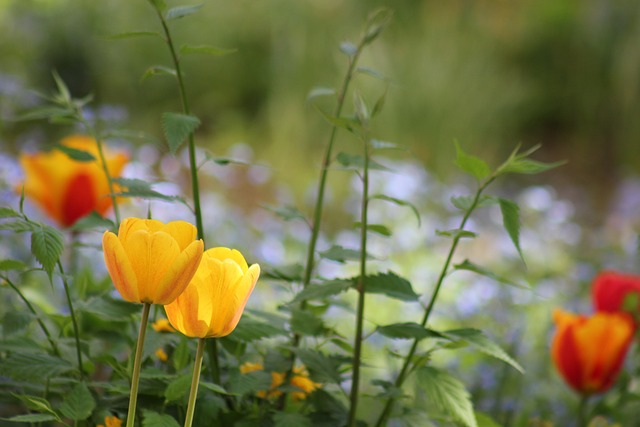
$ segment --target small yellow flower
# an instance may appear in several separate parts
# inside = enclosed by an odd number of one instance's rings
[[[303,400],[315,390],[321,387],[321,384],[313,382],[309,377],[308,371],[302,366],[298,366],[293,369],[294,374],[289,384],[301,389],[290,393],[294,400]],[[273,399],[280,397],[283,393],[277,388],[283,384],[287,374],[276,372],[271,372],[272,382],[269,391],[259,391],[255,394],[259,397]],[[264,369],[262,364],[247,362],[239,367],[240,372],[244,374],[255,371]]]
[[[32,154],[22,154],[19,159],[25,174],[24,189],[25,195],[41,207],[47,215],[63,226],[67,227],[73,225],[77,220],[94,211],[102,215],[112,206],[108,182],[99,160],[99,154],[96,140],[87,136],[75,135],[63,139],[60,144],[66,147],[90,153],[96,160],[83,162],[72,159],[64,153],[58,150]],[[110,174],[114,178],[119,177],[129,157],[123,153],[115,153],[105,150],[106,161]],[[22,186],[16,189],[22,192]]]
[[[115,416],[109,416],[105,417],[105,425],[100,424],[96,427],[121,427],[122,425],[122,420],[121,420]]]
[[[163,319],[159,319],[152,324],[152,328],[157,332],[176,332],[176,331],[171,325],[168,320],[169,319],[161,318]]]
[[[165,306],[165,311],[172,326],[186,336],[201,338],[226,336],[234,330],[239,321],[249,297],[254,288],[260,273],[260,268],[258,264],[249,266],[240,252],[232,249],[219,247],[210,249],[204,252],[201,263],[187,288],[178,296],[174,302]]]
[[[163,348],[158,348],[155,352],[156,357],[160,360],[160,361],[165,362],[168,360],[168,356],[166,352],[165,352]]]
[[[203,240],[196,240],[196,229],[192,224],[182,221],[176,221],[165,224],[157,220],[127,218],[121,223],[118,234],[106,231],[103,236],[103,251],[107,269],[117,290],[126,301],[142,303],[165,304],[171,303],[184,291],[198,268],[203,252]]]

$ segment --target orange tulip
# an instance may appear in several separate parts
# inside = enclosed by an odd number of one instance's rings
[[[77,220],[94,211],[102,215],[113,205],[107,179],[99,161],[99,155],[96,140],[86,136],[77,135],[65,138],[60,142],[63,146],[87,152],[94,156],[95,160],[84,162],[73,160],[64,153],[58,150],[45,153],[29,154],[22,154],[19,159],[21,165],[25,172],[24,190],[26,196],[34,200],[48,215],[62,226],[67,227],[73,225]],[[123,153],[116,154],[105,150],[107,166],[112,177],[119,177],[129,157]]]
[[[553,315],[557,330],[552,342],[552,357],[556,367],[567,383],[575,390],[584,395],[589,395],[606,391],[612,386],[621,368],[628,349],[632,341],[634,330],[634,323],[630,316],[624,313],[611,313],[599,312],[589,317],[581,315],[576,315],[556,309]]]
[[[258,264],[249,266],[240,252],[232,249],[219,247],[210,249],[204,252],[201,263],[190,284],[180,296],[172,303],[164,306],[168,318],[173,327],[187,336],[201,338],[226,336],[234,330],[239,321],[249,297],[254,288],[260,273],[260,268]]]
[[[183,221],[176,221],[165,224],[159,221],[134,218],[127,218],[121,224],[117,235],[108,231],[103,234],[103,245],[104,257],[107,269],[117,290],[125,300],[132,302],[163,304],[171,303],[184,291],[198,268],[203,252],[203,240],[195,240],[197,232],[193,225]]]
[[[624,274],[612,271],[603,271],[594,279],[592,287],[592,294],[594,306],[597,311],[613,312],[620,311],[625,311],[625,308],[633,310],[636,317],[640,312],[640,304],[636,307],[625,307],[625,300],[635,294],[638,299],[640,296],[640,276],[628,274]]]

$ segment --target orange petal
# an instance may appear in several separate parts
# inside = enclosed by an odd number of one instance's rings
[[[118,237],[113,233],[106,231],[103,236],[103,252],[106,266],[114,285],[125,301],[135,302],[140,302],[138,294],[138,280],[132,265]]]

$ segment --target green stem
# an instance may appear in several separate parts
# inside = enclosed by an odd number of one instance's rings
[[[358,403],[360,374],[363,334],[363,326],[365,302],[365,284],[367,252],[367,239],[369,176],[369,160],[368,143],[365,138],[364,143],[363,195],[362,193],[361,222],[360,269],[360,275],[357,288],[358,294],[356,321],[356,329],[354,341],[354,351],[352,369],[352,382],[350,396],[350,408],[347,425],[349,427],[353,427],[356,422],[356,415]]]
[[[453,240],[430,300],[426,308],[421,322],[421,326],[425,327],[429,319],[440,291],[441,287],[448,272],[450,264],[459,242],[461,236],[455,236]],[[395,388],[400,388],[408,375],[410,364],[419,344],[419,340],[415,339],[413,342],[394,384]],[[465,213],[458,229],[463,230],[471,214],[477,208],[482,193],[486,188],[496,178],[495,174],[487,179],[477,190],[471,205]],[[381,427],[385,425],[395,401],[395,397],[389,397],[377,422],[375,427]]]
[[[204,240],[204,232],[200,200],[199,185],[197,170],[196,153],[193,132],[189,134],[188,140],[189,158],[192,186],[196,224],[198,232],[198,238]],[[156,8],[157,13],[163,29],[175,69],[180,97],[184,114],[189,115],[190,111],[188,99],[185,88],[184,81],[179,59],[166,21],[160,10]]]
[[[5,277],[3,278],[6,282],[18,295],[26,305],[29,310],[35,317],[39,325],[46,337],[52,348],[54,354],[58,356],[60,355],[59,350],[55,342],[52,338],[46,326],[32,305],[24,295],[19,289],[12,281]]]
[[[86,374],[85,374],[83,366],[82,357],[79,334],[79,329],[76,316],[71,297],[69,287],[62,264],[59,260],[57,263],[61,276],[69,309],[75,336],[76,346],[76,352],[79,368],[80,373],[82,378],[84,378]]]
[[[135,422],[138,389],[144,343],[151,304],[149,303],[143,303],[143,309],[142,316],[138,338],[131,382],[130,397],[129,404],[126,427],[133,427]]]
[[[587,405],[589,397],[588,395],[582,395],[578,404],[577,425],[579,427],[587,427],[588,420],[587,417]]]
[[[184,427],[191,427],[194,415],[200,376],[201,368],[206,342],[205,338],[199,338],[194,364],[191,387]]]
[[[102,141],[97,134],[96,131],[94,137],[97,143],[98,150],[101,163],[104,172],[107,179],[115,217],[116,221],[116,228],[118,228],[120,224],[121,220],[118,203],[115,191],[114,183],[107,164],[106,157],[104,153],[104,149]]]
[[[211,375],[212,379],[216,384],[221,385],[221,377],[219,364],[217,342],[217,338],[213,338],[209,340],[209,352]]]

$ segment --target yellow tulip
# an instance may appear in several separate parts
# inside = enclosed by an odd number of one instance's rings
[[[160,304],[167,304],[172,302],[184,291],[198,268],[203,252],[203,240],[195,240],[197,232],[193,225],[183,221],[176,221],[165,224],[159,221],[134,218],[127,218],[121,224],[117,235],[108,231],[103,234],[103,245],[104,257],[107,269],[117,290],[125,300],[132,302]]]
[[[48,215],[62,226],[67,227],[72,225],[79,219],[94,211],[102,215],[112,206],[108,182],[99,160],[98,146],[95,140],[87,136],[75,135],[63,139],[60,144],[66,147],[87,152],[93,155],[96,160],[84,162],[73,160],[64,153],[58,150],[44,153],[28,154],[22,154],[19,159],[25,174],[24,189],[25,195],[41,207]],[[105,150],[107,166],[112,177],[119,177],[129,157],[123,153],[116,154]]]
[[[173,327],[185,335],[191,337],[205,338],[210,337],[222,337],[231,333],[237,325],[250,295],[258,279],[260,272],[260,267],[256,264],[249,266],[240,252],[232,249],[219,247],[210,249],[204,252],[201,263],[190,284],[180,296],[172,303],[164,306],[168,318]]]
[[[159,319],[152,324],[152,328],[157,332],[175,332],[175,330],[171,325],[167,319]]]

